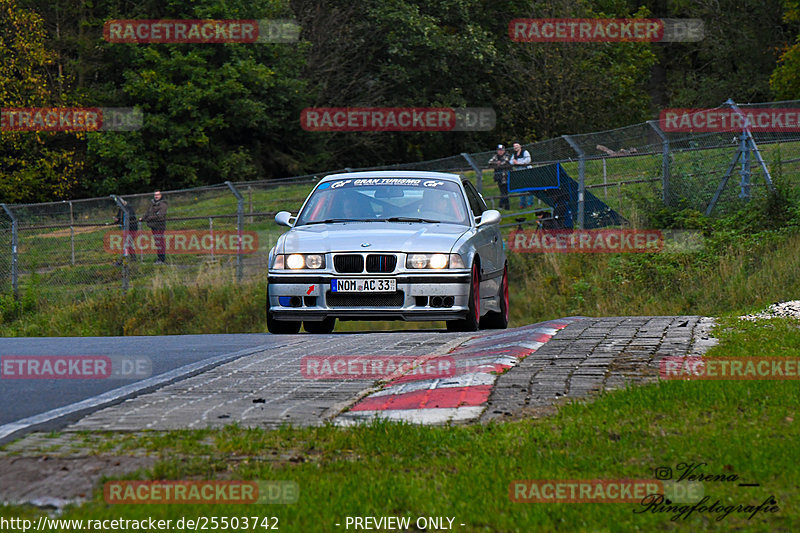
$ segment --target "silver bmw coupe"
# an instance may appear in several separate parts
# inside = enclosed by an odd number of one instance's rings
[[[297,333],[302,325],[308,333],[331,333],[337,320],[391,320],[446,321],[447,329],[454,331],[474,331],[480,328],[507,328],[509,310],[507,261],[499,228],[500,212],[489,209],[471,182],[456,174],[409,171],[379,171],[330,175],[319,181],[296,216],[284,210],[275,216],[276,223],[292,228],[281,236],[270,251],[267,296],[267,325],[270,333]]]

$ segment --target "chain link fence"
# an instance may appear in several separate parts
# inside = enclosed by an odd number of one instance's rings
[[[159,249],[151,227],[139,221],[152,202],[152,193],[34,204],[0,204],[0,293],[19,293],[25,286],[35,285],[40,293],[86,293],[99,290],[151,286],[167,280],[183,283],[212,283],[263,278],[269,250],[284,230],[273,222],[275,213],[281,210],[296,212],[316,181],[325,175],[352,170],[422,170],[460,173],[471,177],[491,207],[499,206],[500,192],[486,163],[496,153],[492,151],[459,154],[435,160],[359,169],[346,169],[283,179],[231,183],[174,191],[162,191],[167,209],[165,247],[167,269],[155,263]],[[591,213],[583,213],[583,198],[590,193],[634,225],[642,213],[656,205],[695,209],[713,215],[741,208],[749,200],[766,195],[770,182],[757,156],[761,156],[773,179],[795,187],[800,159],[800,127],[753,131],[748,139],[740,132],[683,133],[665,131],[657,120],[606,131],[561,137],[523,146],[530,153],[534,167],[559,163],[579,192],[575,225],[587,220]],[[530,192],[511,194],[511,209],[502,214],[515,225],[537,210],[553,208],[537,197],[532,210],[515,213],[516,199]],[[764,109],[797,109],[800,113],[800,101],[740,105],[743,112]]]

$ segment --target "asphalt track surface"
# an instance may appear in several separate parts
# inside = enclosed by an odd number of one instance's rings
[[[121,388],[141,391],[146,385],[159,386],[204,370],[242,355],[266,349],[277,349],[291,342],[290,338],[263,334],[223,334],[207,335],[115,337],[4,338],[0,338],[0,360],[10,356],[75,356],[96,355],[125,358],[134,361],[144,359],[150,363],[151,375],[130,379],[10,379],[5,376],[0,380],[0,426],[37,416],[52,410],[69,406]]]

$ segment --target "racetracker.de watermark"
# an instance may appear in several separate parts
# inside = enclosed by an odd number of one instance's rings
[[[661,230],[576,230],[564,229],[562,230],[517,230],[510,232],[508,240],[510,250],[516,252],[539,253],[551,252],[560,253],[649,253],[662,251],[664,243]]]
[[[10,132],[17,131],[67,132],[124,131],[133,131],[141,129],[143,122],[143,112],[136,108],[104,108],[90,107],[85,108],[71,107],[28,107],[24,108],[0,108],[0,131]]]
[[[702,483],[694,482],[681,483],[651,479],[590,479],[574,480],[552,479],[539,479],[535,480],[515,480],[509,484],[509,497],[512,502],[519,503],[641,503],[647,499],[659,495],[675,502],[693,502],[704,496],[704,488]]]
[[[741,131],[746,128],[754,132],[800,132],[800,108],[761,108],[757,109],[749,108],[745,109],[715,108],[706,109],[696,108],[694,109],[665,109],[660,113],[659,126],[664,132],[726,132]]]
[[[697,251],[703,247],[703,238],[700,232],[689,230],[604,229],[588,230],[557,229],[555,230],[514,230],[509,233],[508,242],[508,249],[513,252],[522,253],[644,253]]]
[[[303,109],[300,117],[301,127],[307,131],[343,132],[392,131],[489,131],[495,128],[496,116],[492,108],[370,107],[320,107]]]
[[[5,355],[0,357],[0,379],[140,379],[150,377],[152,373],[152,362],[150,358],[145,356],[70,355]]]
[[[301,359],[301,373],[305,379],[354,379],[377,380],[398,376],[413,376],[420,379],[434,379],[452,377],[455,373],[455,362],[453,358],[445,356],[424,360],[417,356],[306,356]]]
[[[704,25],[702,19],[613,19],[599,18],[595,19],[543,18],[541,19],[514,19],[509,22],[508,31],[510,39],[517,42],[695,42],[704,39]]]
[[[161,234],[148,231],[131,231],[117,230],[108,232],[103,236],[104,248],[106,252],[120,255],[126,248],[130,253],[145,254],[167,253],[172,254],[251,254],[258,251],[258,233],[251,231],[242,231],[176,230],[165,231]]]
[[[121,480],[105,482],[103,491],[105,502],[109,504],[293,504],[299,500],[299,485],[296,481],[236,480],[159,480],[154,481]]]
[[[690,357],[666,357],[661,360],[659,366],[659,375],[661,379],[668,380],[800,380],[800,358],[722,357],[709,358],[688,356]]]
[[[156,43],[183,43],[206,44],[237,43],[287,43],[299,41],[300,28],[293,19],[267,19],[257,20],[253,19],[233,20],[189,20],[161,19],[159,20],[109,20],[104,25],[103,34],[106,41],[113,43]]]

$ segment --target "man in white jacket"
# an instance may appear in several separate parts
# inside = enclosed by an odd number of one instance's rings
[[[511,155],[511,159],[512,171],[527,168],[532,168],[531,163],[531,158],[529,153],[527,150],[523,150],[521,143],[515,142],[513,145],[513,149]],[[520,209],[523,209],[527,206],[533,206],[533,194],[528,194],[520,197]]]

